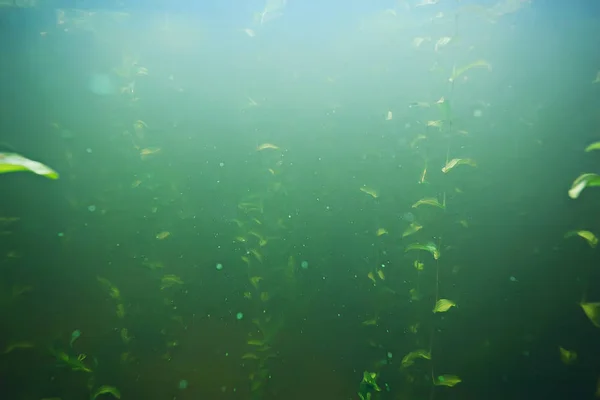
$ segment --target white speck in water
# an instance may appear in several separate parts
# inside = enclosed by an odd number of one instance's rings
[[[89,207],[88,205],[88,209],[91,213],[92,212],[96,211],[96,206],[94,205],[90,205]]]

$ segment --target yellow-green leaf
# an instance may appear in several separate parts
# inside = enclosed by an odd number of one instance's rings
[[[423,244],[415,243],[411,244],[406,247],[405,252],[407,252],[413,250],[422,250],[431,253],[435,260],[439,259],[440,255],[439,251],[434,243],[430,242],[431,243]]]
[[[108,291],[110,296],[114,299],[119,300],[120,298],[120,292],[118,288],[105,278],[98,276],[97,279],[102,286]]]
[[[586,240],[590,247],[595,248],[597,245],[599,240],[598,239],[595,235],[595,234],[590,231],[584,230],[579,230],[577,231],[572,231],[568,232],[565,234],[565,238],[568,238],[573,236],[577,236],[581,237]]]
[[[469,70],[473,68],[480,67],[484,67],[488,69],[489,70],[491,70],[491,66],[487,61],[483,60],[479,60],[472,63],[462,67],[458,68],[458,70],[455,66],[453,72],[448,81],[453,82],[457,78]]]
[[[376,381],[378,377],[379,374],[377,373],[365,371],[364,370],[362,383],[366,384],[367,385],[376,391],[381,391],[381,389],[378,385]]]
[[[36,161],[31,160],[15,153],[0,153],[0,174],[4,173],[22,171],[29,171],[39,175],[44,176],[50,179],[58,179],[59,175],[56,171],[45,165]]]
[[[6,348],[2,354],[7,354],[17,349],[27,349],[34,348],[34,344],[30,342],[22,341],[20,342],[14,342],[9,344]]]
[[[456,305],[456,303],[450,300],[446,299],[439,299],[436,303],[433,310],[434,313],[441,312],[445,312]]]
[[[401,367],[406,368],[414,364],[415,360],[421,358],[429,360],[431,359],[431,355],[429,351],[423,349],[419,349],[409,353],[404,356],[401,362]]]
[[[589,187],[600,186],[600,175],[592,173],[581,174],[578,178],[576,178],[568,192],[569,196],[573,199],[577,199],[584,188]]]
[[[365,186],[361,187],[360,186],[359,190],[373,197],[373,198],[377,198],[379,197],[379,193],[376,189]]]
[[[409,290],[409,292],[412,301],[417,301],[421,300],[422,296],[418,289],[414,288],[413,288]]]
[[[172,274],[167,274],[162,277],[161,282],[161,290],[164,290],[171,287],[175,285],[180,285],[184,283],[179,276]]]
[[[118,399],[121,399],[121,395],[118,389],[114,387],[105,385],[103,385],[96,390],[91,397],[91,400],[95,399],[99,396],[105,394],[110,394],[114,397]]]
[[[577,353],[573,351],[568,350],[562,347],[559,347],[560,358],[563,363],[567,365],[573,364],[577,359]]]
[[[422,205],[427,205],[440,208],[445,210],[445,205],[441,204],[436,198],[424,198],[419,200],[411,206],[413,207],[411,208],[416,208]]]
[[[426,126],[428,127],[437,128],[442,128],[444,124],[444,121],[440,120],[430,120],[426,122]]]
[[[422,225],[419,224],[415,222],[412,222],[409,227],[404,231],[402,236],[403,238],[413,234],[422,229]]]
[[[585,150],[587,152],[595,150],[600,150],[600,141],[593,143],[586,147]]]
[[[600,302],[590,303],[581,302],[580,305],[586,315],[589,319],[596,327],[600,328]]]
[[[450,170],[456,166],[461,165],[468,165],[474,167],[476,167],[476,163],[474,160],[470,159],[462,159],[456,158],[447,162],[447,164],[442,168],[442,172],[445,173],[449,172]]]
[[[457,376],[453,375],[440,375],[435,379],[434,384],[438,386],[443,386],[452,387],[461,382],[463,381]]]
[[[83,353],[76,357],[70,356],[63,351],[58,351],[53,349],[49,349],[52,354],[56,357],[58,362],[63,365],[70,367],[74,371],[81,371],[85,372],[90,373],[93,371],[83,363],[86,357]]]

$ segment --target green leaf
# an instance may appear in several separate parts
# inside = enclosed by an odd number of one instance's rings
[[[456,304],[454,301],[446,299],[439,299],[436,303],[433,310],[434,313],[445,312],[449,310],[451,308],[456,306]]]
[[[450,170],[456,166],[461,165],[468,165],[474,167],[477,165],[475,161],[471,159],[464,159],[456,158],[447,162],[445,166],[442,168],[442,172],[445,173],[449,172]]]
[[[381,391],[381,389],[378,385],[376,381],[378,377],[378,373],[372,372],[364,371],[363,375],[363,379],[361,383],[366,385],[376,391]]]
[[[29,171],[39,175],[44,176],[50,179],[58,179],[59,175],[57,172],[45,165],[36,161],[31,160],[15,153],[0,153],[0,174],[5,173],[23,171]]]
[[[405,248],[405,252],[416,250],[420,250],[430,252],[436,261],[441,256],[439,251],[434,243],[431,242],[426,244],[414,243],[409,245]]]
[[[415,360],[421,358],[429,360],[431,360],[431,355],[429,351],[422,349],[418,349],[420,350],[416,350],[409,353],[404,356],[401,362],[401,367],[406,368],[414,364]]]
[[[117,388],[110,386],[105,385],[100,387],[92,394],[90,398],[91,400],[95,400],[97,397],[105,394],[109,394],[118,399],[122,398],[120,392]]]
[[[580,305],[588,318],[596,327],[600,328],[600,302],[590,303],[586,303],[582,302]]]
[[[422,225],[418,224],[420,223],[412,222],[409,227],[403,232],[402,236],[403,238],[413,234],[422,229]]]
[[[568,232],[565,234],[565,238],[568,238],[574,236],[578,236],[584,239],[591,246],[589,247],[595,248],[597,245],[599,241],[598,239],[593,232],[585,230],[579,230],[577,231],[572,231]]]
[[[437,386],[443,386],[452,387],[461,382],[463,381],[457,376],[455,375],[439,375],[433,383]]]
[[[491,70],[491,66],[487,61],[483,60],[478,60],[474,62],[465,66],[458,68],[458,70],[455,66],[453,72],[448,81],[452,82],[458,78],[460,76],[469,70],[473,68],[480,67],[484,67],[488,69],[489,70]]]
[[[588,152],[594,150],[600,150],[600,141],[593,143],[586,147],[585,151]]]
[[[411,206],[413,207],[411,208],[416,208],[422,205],[426,205],[436,207],[441,209],[445,209],[445,205],[440,203],[439,202],[436,198],[430,197],[428,198],[424,198],[419,200]]]
[[[573,199],[577,199],[584,188],[589,187],[600,186],[600,175],[591,173],[587,173],[581,175],[577,178],[573,182],[571,187],[568,192],[569,197]]]

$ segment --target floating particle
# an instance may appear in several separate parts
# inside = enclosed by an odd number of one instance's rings
[[[179,389],[181,389],[182,390],[187,388],[188,387],[188,383],[187,380],[181,380],[179,383]]]
[[[92,149],[91,148],[87,148],[86,151],[88,153],[92,153]]]
[[[518,281],[516,277],[512,276],[509,277],[510,281],[515,282],[517,282]]]
[[[244,316],[242,312],[238,312],[236,315],[236,319],[239,320],[243,319]]]
[[[219,262],[216,266],[217,271],[218,270],[222,270],[223,269],[223,265],[220,263]]]
[[[307,261],[302,261],[301,264],[301,268],[303,269],[307,269],[308,267],[309,266]]]
[[[88,209],[91,213],[92,212],[96,211],[96,206],[94,205],[90,205],[89,207],[88,205]]]

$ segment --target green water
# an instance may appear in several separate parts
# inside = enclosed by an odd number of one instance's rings
[[[292,3],[220,4],[194,14],[140,7],[122,10],[1,9],[3,37],[0,80],[0,151],[17,153],[47,165],[61,174],[55,181],[27,172],[2,174],[0,188],[0,393],[12,399],[74,399],[119,397],[128,399],[357,399],[370,393],[372,399],[593,399],[599,375],[600,333],[578,303],[600,301],[597,249],[569,231],[586,230],[600,234],[598,188],[586,188],[576,201],[566,196],[572,181],[583,172],[598,172],[599,152],[583,152],[586,146],[600,139],[600,84],[593,84],[599,67],[597,18],[565,17],[557,28],[541,6],[510,1],[473,8],[452,2],[416,7],[416,2],[381,2],[368,7],[356,1],[346,8],[307,6]],[[421,350],[410,366],[403,357]],[[578,354],[567,361],[559,348]]]

